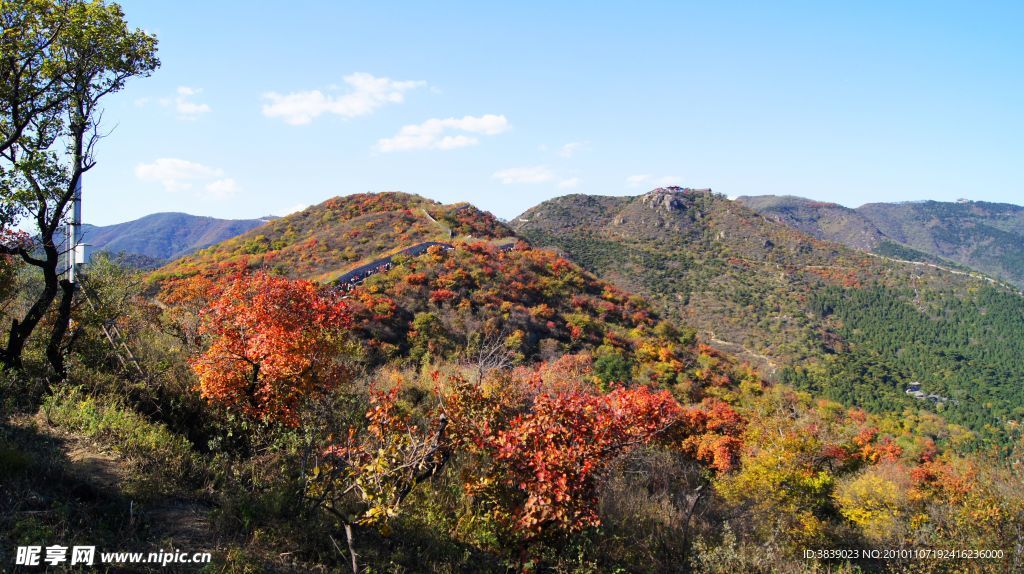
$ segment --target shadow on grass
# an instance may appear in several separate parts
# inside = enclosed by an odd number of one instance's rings
[[[36,418],[19,417],[0,422],[0,563],[6,568],[14,564],[17,546],[84,545],[100,548],[126,548],[138,541],[139,525],[133,514],[133,503],[120,489],[115,460],[104,456],[96,450],[81,449],[71,441],[58,435],[40,431]]]

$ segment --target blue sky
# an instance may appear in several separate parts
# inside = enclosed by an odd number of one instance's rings
[[[109,99],[104,121],[116,130],[99,146],[99,163],[85,181],[85,220],[101,226],[164,210],[232,218],[284,213],[338,195],[367,191],[403,190],[447,202],[470,201],[506,219],[545,199],[566,193],[637,194],[662,184],[709,187],[728,195],[794,194],[856,206],[866,202],[956,198],[1024,203],[1024,4],[1018,2],[692,2],[516,2],[233,2],[128,0],[122,3],[130,23],[158,34],[162,68]]]

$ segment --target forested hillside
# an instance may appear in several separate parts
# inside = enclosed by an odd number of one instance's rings
[[[856,210],[833,203],[816,201],[792,196],[772,196],[740,196],[736,201],[749,207],[757,212],[770,217],[815,237],[839,243],[862,250],[872,251],[888,238],[872,221]]]
[[[741,204],[712,193],[687,191],[675,188],[628,198],[561,197],[531,209],[511,223],[518,231],[538,245],[553,245],[603,278],[652,298],[660,311],[694,325],[716,346],[739,353],[793,384],[878,412],[924,407],[976,428],[998,429],[1021,416],[1024,397],[1020,357],[1024,357],[1023,297],[986,280],[924,264],[902,263],[821,240],[764,217]],[[921,400],[905,392],[911,382],[920,382],[924,392],[950,400]]]
[[[921,251],[955,261],[1024,288],[1024,207],[1016,205],[970,201],[956,203],[925,201],[888,204],[873,203],[859,207],[857,211],[874,222],[887,237]]]

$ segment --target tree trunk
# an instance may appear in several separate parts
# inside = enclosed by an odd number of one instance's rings
[[[351,558],[351,565],[353,574],[359,574],[359,569],[357,559],[357,555],[354,549],[354,542],[353,538],[352,527],[349,522],[345,522],[344,527],[348,547]]]
[[[58,380],[63,380],[66,376],[62,345],[64,338],[69,326],[75,289],[75,285],[66,279],[59,281],[61,296],[57,317],[53,326],[46,351],[47,358],[53,368]]]
[[[59,255],[51,240],[44,246],[45,259],[40,262],[44,280],[44,287],[28,312],[22,320],[13,319],[10,328],[6,347],[0,355],[0,360],[7,369],[20,370],[22,366],[22,355],[28,339],[48,310],[56,296],[60,286],[57,271]]]

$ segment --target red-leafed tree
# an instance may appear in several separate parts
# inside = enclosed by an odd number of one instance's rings
[[[738,457],[743,420],[723,402],[683,407],[666,391],[646,387],[618,388],[606,394],[575,389],[529,392],[546,384],[531,377],[527,381],[507,382],[500,390],[478,385],[461,384],[444,399],[452,426],[452,439],[461,447],[491,463],[482,465],[480,475],[467,485],[470,492],[478,492],[504,506],[495,512],[527,538],[549,531],[573,532],[600,523],[597,511],[598,481],[614,460],[629,449],[655,444],[684,452],[722,472],[732,469]],[[505,495],[487,491],[499,486],[505,489]]]
[[[346,380],[346,370],[338,359],[340,340],[351,324],[346,305],[334,294],[324,291],[313,283],[257,273],[250,275],[237,275],[213,300],[209,307],[201,312],[200,333],[210,341],[206,350],[191,360],[192,367],[199,378],[199,389],[203,397],[223,404],[256,419],[290,425],[297,424],[296,408],[309,395],[328,391]]]
[[[515,513],[517,525],[523,530],[537,532],[551,526],[570,531],[598,524],[595,478],[608,463],[623,450],[667,438],[680,420],[682,408],[666,391],[654,392],[642,387],[634,389],[618,389],[606,395],[589,395],[581,393],[544,394],[537,397],[530,412],[516,417],[506,429],[496,433],[490,442],[493,457],[505,469],[507,482],[523,491],[525,499]]]

